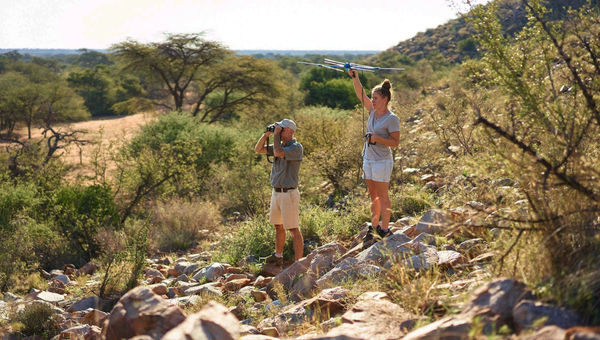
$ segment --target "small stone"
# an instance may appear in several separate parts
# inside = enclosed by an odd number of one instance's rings
[[[274,327],[267,327],[263,329],[261,333],[264,335],[265,335],[273,337],[280,337],[279,331]]]
[[[268,299],[268,295],[266,292],[262,291],[253,291],[252,290],[251,295],[257,303],[258,302],[262,302]]]

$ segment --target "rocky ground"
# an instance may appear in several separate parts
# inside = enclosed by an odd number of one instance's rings
[[[477,212],[477,204],[472,202],[454,211],[429,210],[415,224],[409,219],[402,219],[393,224],[394,234],[371,245],[363,245],[360,241],[367,228],[366,224],[349,249],[336,242],[322,245],[302,259],[284,268],[273,265],[256,265],[262,271],[257,276],[246,270],[256,259],[250,256],[237,265],[210,262],[211,253],[191,253],[176,259],[167,256],[148,259],[143,284],[129,291],[116,302],[104,301],[96,296],[74,297],[69,288],[77,285],[98,286],[100,278],[97,264],[89,263],[78,270],[70,264],[46,274],[50,289],[43,291],[31,291],[26,297],[5,293],[0,301],[0,318],[7,319],[11,313],[37,304],[48,305],[60,319],[60,332],[56,339],[126,339],[238,339],[251,340],[285,338],[290,339],[468,339],[477,338],[538,339],[600,339],[600,330],[583,325],[576,313],[540,301],[524,283],[509,279],[489,280],[488,263],[495,255],[481,238],[471,238],[456,245],[440,241],[460,235],[451,227],[457,216],[464,220]],[[458,298],[463,293],[470,297],[456,306],[456,313],[448,313],[429,324],[426,316],[413,314],[394,302],[386,292],[364,290],[354,297],[350,283],[365,278],[375,278],[386,275],[393,268],[406,268],[416,272],[428,270],[469,274],[453,276],[459,280],[439,284],[431,289]],[[218,302],[235,296],[240,302],[237,306],[227,307]],[[3,338],[19,338],[18,334],[9,332]],[[203,305],[198,312],[191,312],[190,306]],[[243,310],[244,305],[250,305],[249,310]]]

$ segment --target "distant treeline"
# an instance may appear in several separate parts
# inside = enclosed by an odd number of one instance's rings
[[[376,54],[381,51],[371,50],[234,50],[235,53],[239,55],[244,55],[259,56],[269,58],[276,56],[295,56],[318,55],[337,55],[341,56],[346,55],[371,55]],[[39,57],[49,57],[63,55],[81,54],[90,51],[94,51],[102,53],[109,53],[110,51],[106,49],[34,49],[30,48],[20,49],[6,49],[0,48],[0,54],[15,51],[23,55],[27,55]]]

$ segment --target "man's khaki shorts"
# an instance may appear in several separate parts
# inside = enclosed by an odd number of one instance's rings
[[[282,225],[286,229],[290,229],[299,228],[299,205],[300,195],[298,189],[292,189],[285,192],[275,192],[273,189],[270,206],[270,222],[275,225]]]

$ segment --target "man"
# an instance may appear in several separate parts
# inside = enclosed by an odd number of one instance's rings
[[[292,237],[295,256],[296,261],[303,257],[303,238],[299,228],[299,203],[300,195],[298,189],[299,170],[303,155],[303,146],[293,137],[297,128],[295,123],[289,119],[284,119],[276,124],[273,132],[267,130],[258,141],[254,149],[257,153],[270,155],[275,157],[272,165],[270,182],[273,188],[270,206],[270,222],[274,225],[276,233],[275,253],[265,259],[267,263],[283,264],[282,254],[286,237],[285,230],[289,231]],[[272,133],[274,137],[274,144],[265,146],[267,140]]]

